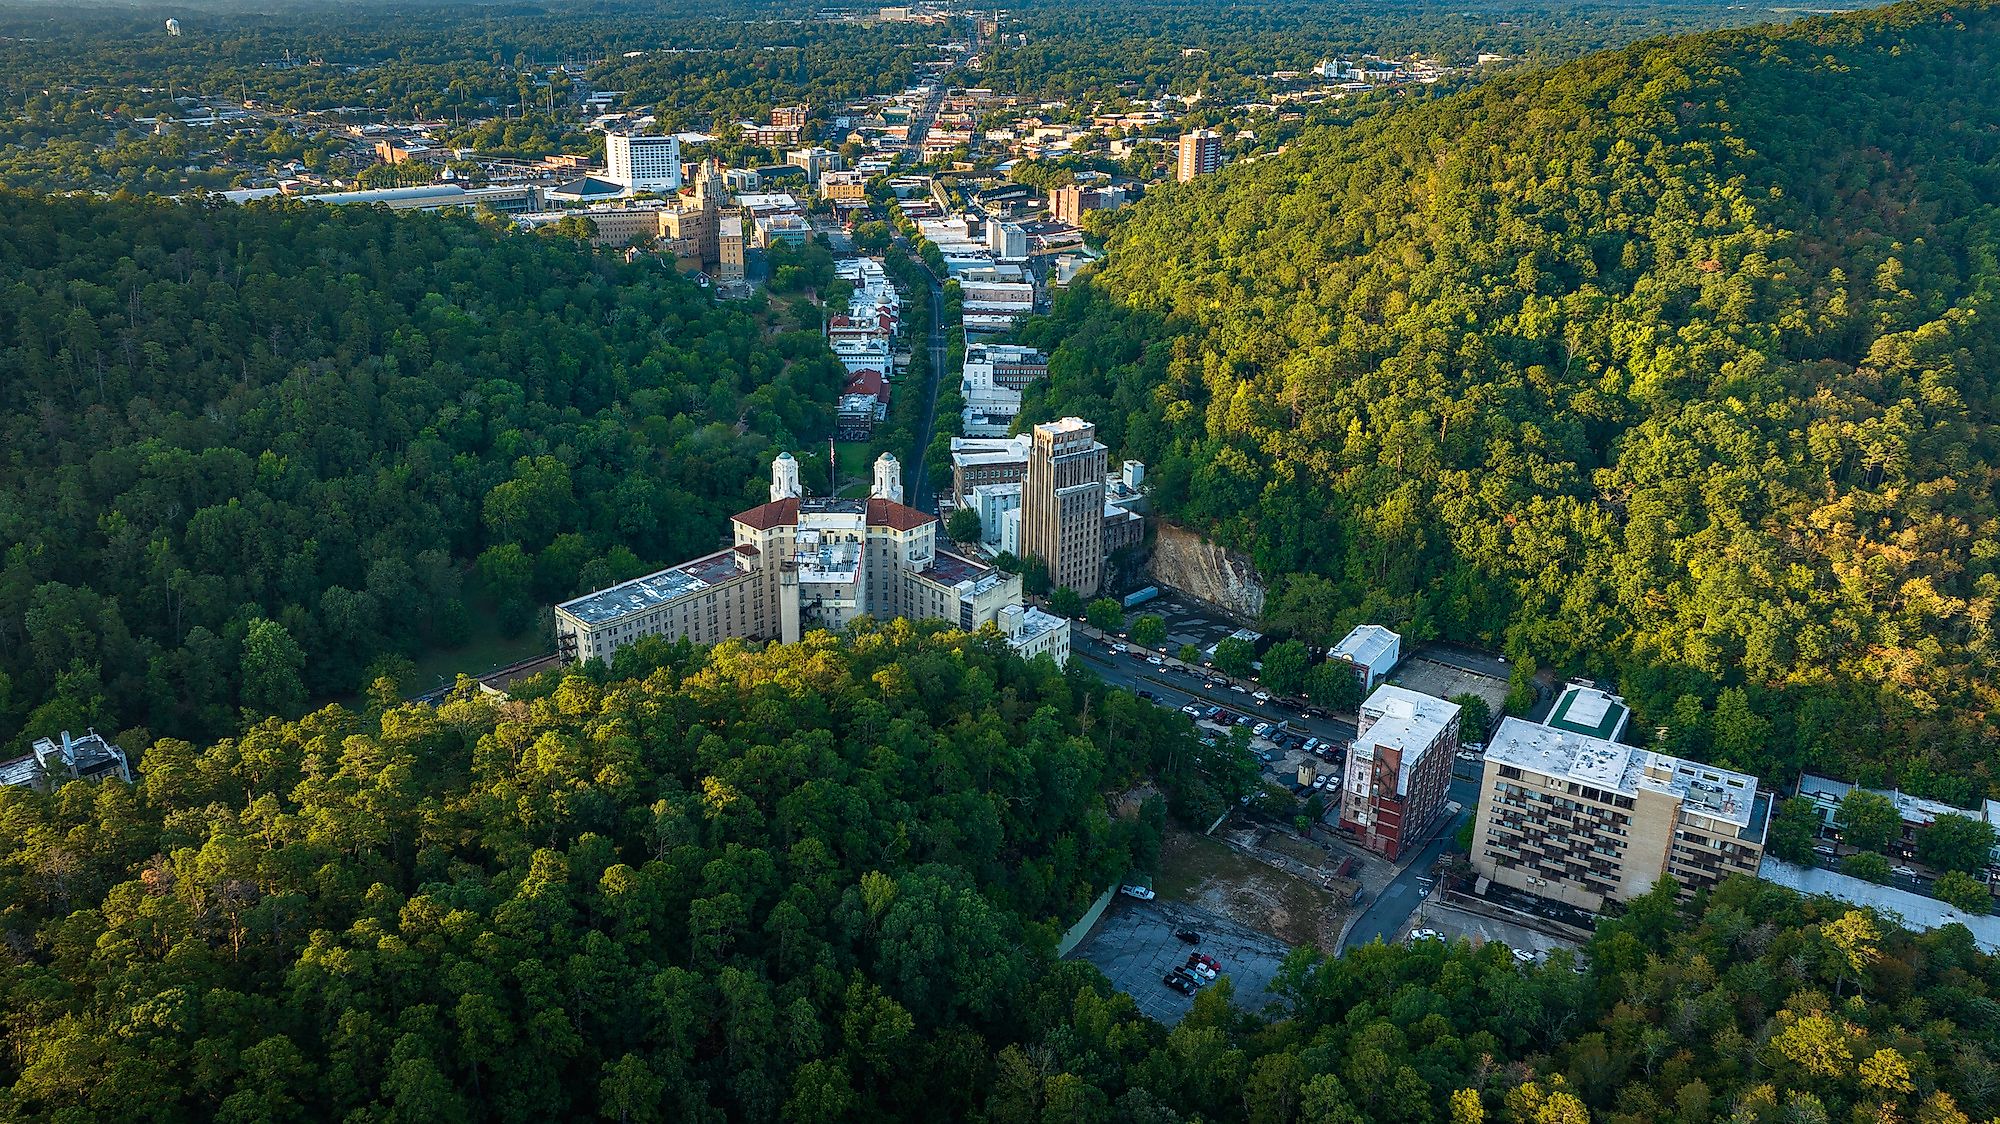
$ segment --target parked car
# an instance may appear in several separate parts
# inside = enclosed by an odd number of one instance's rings
[[[1141,688],[1136,691],[1136,696],[1143,700],[1155,700],[1157,697],[1155,693],[1149,690]]]
[[[1197,960],[1211,969],[1219,972],[1219,962],[1213,957],[1209,955],[1201,953],[1190,954]]]
[[[1220,707],[1211,705],[1207,707],[1203,713],[1206,718],[1210,720],[1218,720],[1223,712]]]
[[[1268,692],[1260,691],[1252,693],[1252,697],[1258,704],[1266,704],[1270,702],[1271,698]]]
[[[1917,878],[1917,873],[1912,867],[1898,865],[1892,868],[1891,871],[1892,875],[1907,879],[1913,879]]]
[[[1157,668],[1164,667],[1165,661],[1163,657],[1155,655],[1148,658],[1146,662],[1150,665]]]
[[[1269,734],[1272,728],[1270,722],[1258,722],[1253,728],[1253,734],[1257,736],[1265,736]]]
[[[1238,715],[1235,720],[1235,724],[1241,726],[1249,726],[1255,721],[1250,715]]]
[[[1443,934],[1436,930],[1428,928],[1420,928],[1412,931],[1409,935],[1410,941],[1433,940],[1443,940]]]
[[[1110,651],[1115,654],[1123,655],[1129,652],[1127,645],[1120,643],[1115,643],[1110,646]]]
[[[1326,789],[1329,779],[1326,775],[1315,776],[1310,788],[1317,791]]]
[[[1178,929],[1174,933],[1175,938],[1191,945],[1200,943],[1201,935],[1197,932],[1190,929]]]
[[[1192,981],[1182,975],[1171,973],[1163,977],[1162,983],[1184,995],[1192,995],[1196,989]]]
[[[1516,962],[1524,965],[1535,963],[1537,959],[1536,954],[1528,950],[1516,948],[1510,950],[1513,958]]]
[[[1200,962],[1199,957],[1191,956],[1184,966],[1184,970],[1204,981],[1212,981],[1219,975],[1215,970]]]
[[[1197,718],[1201,717],[1201,712],[1194,706],[1191,704],[1180,707],[1182,713],[1192,718]]]
[[[1125,895],[1141,901],[1153,900],[1156,895],[1153,890],[1144,886],[1134,884],[1122,886],[1120,892]]]
[[[1248,690],[1239,684],[1233,683],[1228,685],[1230,690],[1241,694],[1248,694]]]

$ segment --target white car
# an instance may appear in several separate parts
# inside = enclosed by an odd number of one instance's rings
[[[1907,879],[1915,879],[1918,873],[1913,869],[1907,866],[1897,866],[1892,868],[1891,873],[1896,876]]]
[[[1316,790],[1322,790],[1326,788],[1329,782],[1330,778],[1322,775],[1315,778],[1312,784],[1312,788]]]
[[[1194,705],[1186,705],[1181,708],[1182,713],[1192,718],[1198,718],[1201,712]]]
[[[1156,655],[1148,658],[1146,662],[1150,665],[1157,668],[1165,666],[1165,659]]]
[[[1260,690],[1252,694],[1253,700],[1260,704],[1270,703],[1271,697],[1267,692]]]
[[[1229,689],[1238,693],[1248,693],[1246,688],[1239,684],[1231,683]]]
[[[1259,722],[1253,728],[1253,734],[1260,737],[1267,736],[1271,730],[1271,724],[1267,722]]]
[[[1115,654],[1122,655],[1129,653],[1129,649],[1126,645],[1114,643],[1110,647],[1110,651]]]
[[[1536,955],[1532,951],[1516,948],[1510,950],[1513,958],[1517,963],[1526,965],[1535,963],[1537,959]]]
[[[1153,900],[1156,896],[1155,892],[1149,888],[1137,885],[1126,885],[1121,887],[1120,893],[1138,900],[1146,901]]]
[[[1428,928],[1421,928],[1410,931],[1409,937],[1410,941],[1433,940],[1444,940],[1443,934],[1436,930]]]

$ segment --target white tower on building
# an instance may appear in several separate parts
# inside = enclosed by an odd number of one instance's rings
[[[788,451],[779,454],[772,464],[772,479],[770,489],[770,497],[772,501],[800,498],[802,494],[800,484],[798,463]]]
[[[680,147],[675,135],[642,135],[606,133],[606,178],[634,191],[670,192],[679,190],[683,182]]]
[[[874,464],[874,476],[870,494],[872,498],[884,499],[900,504],[904,502],[904,491],[899,461],[891,454],[884,452]]]

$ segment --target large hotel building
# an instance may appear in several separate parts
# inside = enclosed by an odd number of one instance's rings
[[[968,631],[994,621],[1026,658],[1046,651],[1060,663],[1068,657],[1068,624],[1021,603],[1021,578],[938,548],[938,520],[902,503],[901,469],[893,455],[882,455],[867,499],[803,496],[796,460],[785,452],[773,462],[770,501],[733,517],[733,546],[710,555],[562,603],[554,611],[559,650],[577,660],[609,659],[618,648],[647,635],[711,644],[734,637],[796,642],[806,630],[843,628],[860,617],[940,618]]]
[[[1758,873],[1771,803],[1752,776],[1611,741],[1628,716],[1622,701],[1581,683],[1568,686],[1545,725],[1507,717],[1487,745],[1471,863],[1481,876],[1503,885],[1593,911],[1647,892],[1663,875],[1672,875],[1687,892],[1714,885],[1730,875]]]
[[[1096,437],[1096,426],[1079,418],[1067,417],[1059,421],[1035,426],[1030,436],[1021,505],[1023,552],[1047,563],[1051,586],[1071,588],[1087,599],[1100,589],[1105,553],[1103,530],[1108,450]]]

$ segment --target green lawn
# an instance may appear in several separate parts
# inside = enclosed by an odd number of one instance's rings
[[[836,452],[841,479],[850,484],[857,480],[862,482],[861,494],[865,494],[866,486],[872,479],[874,455],[872,444],[868,442],[836,442]],[[847,494],[846,488],[842,488],[839,493]]]
[[[531,628],[520,636],[511,639],[501,636],[495,614],[474,609],[470,612],[471,634],[468,644],[454,649],[429,651],[416,659],[416,672],[410,683],[411,694],[422,693],[453,682],[459,673],[475,675],[545,653],[549,650],[540,637],[538,629]]]

